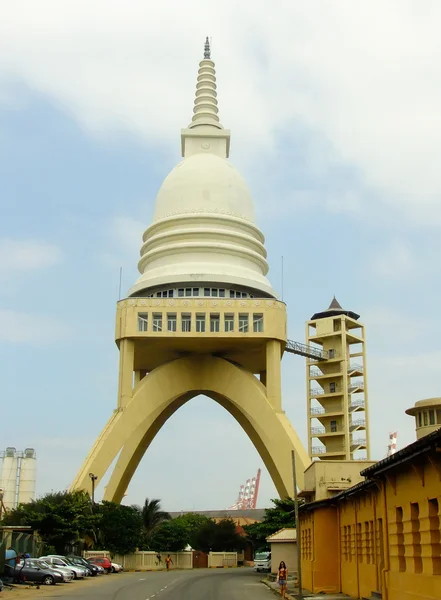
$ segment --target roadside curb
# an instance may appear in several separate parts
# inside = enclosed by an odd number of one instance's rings
[[[265,584],[273,593],[279,596],[280,596],[280,592],[271,585],[270,582],[264,579],[265,580],[261,580],[261,583]],[[287,600],[296,600],[295,597],[287,593],[286,592],[286,596],[285,596]]]

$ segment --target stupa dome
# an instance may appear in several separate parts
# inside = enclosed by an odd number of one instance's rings
[[[256,296],[275,297],[275,293],[266,277],[268,270],[263,235],[254,223],[254,212],[251,194],[243,178],[229,162],[230,132],[224,129],[219,120],[214,63],[211,59],[209,45],[207,40],[203,59],[199,65],[198,80],[192,120],[189,126],[181,131],[181,140],[183,160],[166,177],[157,195],[153,224],[144,232],[139,269],[141,275],[129,292],[131,296],[150,295],[163,286],[208,285],[213,284],[221,288],[236,287]]]

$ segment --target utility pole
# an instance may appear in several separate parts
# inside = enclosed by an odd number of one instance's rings
[[[89,473],[89,476],[91,480],[92,484],[92,497],[91,495],[92,501],[92,508],[94,507],[95,503],[95,482],[98,478],[97,476],[92,473]]]
[[[297,480],[295,458],[295,454],[294,450],[291,451],[292,463],[293,476],[294,492],[294,502],[296,526],[296,531],[297,551],[298,555],[297,559],[298,579],[299,594],[297,595],[298,600],[303,600],[302,587],[302,577],[301,554],[301,539],[300,530],[299,513],[299,509],[297,489]]]

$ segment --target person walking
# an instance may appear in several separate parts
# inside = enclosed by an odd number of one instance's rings
[[[279,584],[280,588],[281,597],[286,599],[286,589],[288,573],[286,565],[284,561],[281,561],[279,565],[278,572],[277,580]]]
[[[170,564],[173,564],[173,562],[169,554],[168,554],[165,560],[166,565],[166,569],[168,572],[170,568]]]

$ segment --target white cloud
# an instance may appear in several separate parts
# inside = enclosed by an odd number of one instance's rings
[[[61,256],[59,249],[55,246],[46,242],[37,240],[2,238],[0,241],[0,276],[9,275],[24,271],[31,271],[52,266],[60,262]]]
[[[9,309],[0,309],[0,341],[4,342],[21,343],[34,343],[45,344],[60,341],[70,334],[69,327],[64,323],[43,315],[25,313]]]
[[[380,247],[370,259],[369,269],[373,276],[384,278],[388,280],[402,280],[412,275],[417,270],[418,262],[407,244],[399,240],[395,240],[386,246]]]
[[[372,1],[368,3],[277,1],[271,12],[265,2],[238,2],[211,3],[206,0],[159,3],[75,0],[40,0],[38,5],[28,0],[18,0],[3,6],[0,27],[0,72],[4,77],[23,78],[28,85],[59,100],[87,129],[103,135],[116,130],[128,131],[144,137],[149,142],[178,147],[178,130],[190,120],[197,64],[206,32],[213,36],[213,56],[217,60],[221,120],[234,131],[233,159],[242,153],[251,160],[272,154],[278,132],[289,140],[290,127],[304,126],[325,142],[320,156],[320,144],[304,150],[313,170],[317,162],[354,165],[363,181],[384,193],[384,201],[425,224],[441,223],[441,180],[438,175],[441,150],[441,130],[439,112],[441,101],[441,47],[438,40],[441,5],[434,0],[420,4],[413,0]]]

